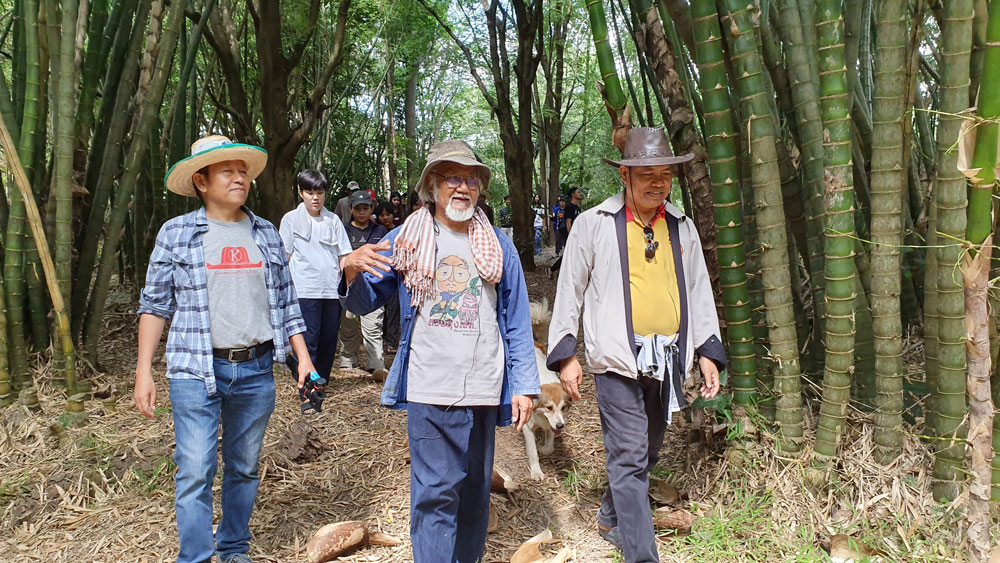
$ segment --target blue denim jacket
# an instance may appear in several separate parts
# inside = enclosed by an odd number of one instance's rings
[[[541,392],[535,356],[528,295],[517,251],[511,240],[498,228],[494,227],[501,244],[504,258],[502,278],[497,287],[498,300],[497,315],[505,351],[505,369],[498,417],[499,425],[504,426],[512,423],[511,403],[513,395],[535,395]],[[401,315],[401,333],[398,350],[384,387],[381,399],[382,405],[395,409],[405,409],[410,344],[416,310],[411,304],[410,293],[393,268],[380,279],[368,273],[358,275],[348,288],[342,278],[340,289],[343,305],[352,313],[363,315],[375,310],[389,302],[393,293],[397,291]],[[400,228],[396,228],[383,238],[393,244]],[[389,257],[391,249],[381,253]]]

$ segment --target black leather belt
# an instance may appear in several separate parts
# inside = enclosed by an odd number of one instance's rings
[[[273,348],[273,341],[270,340],[250,347],[244,348],[235,348],[227,349],[213,348],[213,356],[216,358],[225,359],[234,363],[247,361],[258,357],[265,353],[270,352]]]

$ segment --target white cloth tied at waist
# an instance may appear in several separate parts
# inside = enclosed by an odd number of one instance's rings
[[[669,335],[654,334],[647,336],[635,335],[634,341],[638,349],[637,358],[637,364],[639,375],[649,377],[661,382],[661,399],[666,399],[664,403],[665,419],[668,425],[672,420],[672,413],[681,410],[682,406],[677,397],[681,391],[679,383],[683,378],[678,378],[676,372],[678,368],[680,351],[679,346],[679,333]]]

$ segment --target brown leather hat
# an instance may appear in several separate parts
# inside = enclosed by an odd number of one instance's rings
[[[602,159],[605,163],[616,167],[625,166],[657,166],[678,164],[693,159],[694,155],[690,153],[679,156],[674,156],[668,139],[662,127],[634,127],[627,133],[622,160],[614,161],[606,158]]]

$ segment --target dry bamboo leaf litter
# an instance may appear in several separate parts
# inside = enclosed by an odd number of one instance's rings
[[[157,383],[160,400],[157,419],[149,422],[134,412],[130,397],[135,353],[133,305],[125,294],[106,317],[114,336],[102,342],[101,386],[110,389],[117,400],[113,412],[100,401],[87,402],[88,426],[54,433],[49,429],[62,408],[61,391],[52,384],[51,366],[41,365],[34,373],[44,414],[32,415],[17,406],[0,412],[0,561],[172,561],[177,549],[173,509],[173,431],[161,361]],[[405,414],[378,407],[380,387],[361,371],[337,373],[330,387],[327,410],[306,420],[326,448],[311,459],[288,460],[278,452],[285,434],[302,419],[291,379],[279,373],[277,406],[268,429],[261,459],[261,488],[251,525],[255,562],[305,561],[305,541],[329,521],[358,520],[403,542],[396,546],[370,546],[340,560],[409,562],[409,475]],[[689,446],[684,420],[668,431],[660,466],[683,499],[679,504],[701,519],[736,499],[741,490],[770,491],[772,518],[793,534],[800,528],[815,530],[819,541],[877,518],[894,522],[899,514],[908,524],[879,545],[879,549],[912,549],[913,540],[944,517],[930,496],[930,448],[914,436],[906,436],[903,457],[888,469],[876,464],[869,454],[873,441],[869,416],[852,411],[844,437],[845,449],[833,475],[838,485],[816,498],[800,484],[804,461],[777,459],[772,436],[763,431],[759,444],[749,444],[734,465],[719,439],[713,449]],[[576,553],[573,561],[610,561],[611,547],[595,533],[595,515],[605,483],[604,453],[592,379],[585,378],[582,400],[575,405],[555,453],[540,460],[547,479],[529,483],[522,435],[508,428],[497,433],[497,463],[521,486],[516,492],[493,496],[498,515],[498,531],[487,538],[486,562],[507,561],[533,532],[548,528]],[[527,274],[533,297],[554,296],[543,270]],[[921,352],[919,338],[907,340],[908,366]],[[675,540],[663,537],[663,561],[679,560],[670,547]],[[960,550],[962,529],[950,531]],[[924,557],[945,557],[945,548]],[[953,514],[958,504],[944,508]]]

